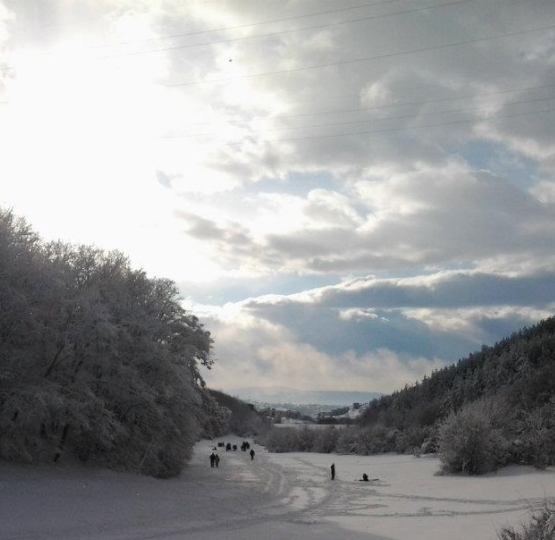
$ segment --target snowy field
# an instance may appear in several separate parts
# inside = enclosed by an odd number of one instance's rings
[[[131,474],[85,469],[77,465],[60,468],[34,467],[0,463],[0,540],[177,540],[181,539],[216,540],[363,540],[458,540],[495,540],[500,527],[507,524],[515,525],[528,518],[530,510],[548,496],[555,496],[555,469],[539,472],[531,468],[514,466],[488,476],[476,478],[440,476],[438,458],[391,455],[365,457],[315,454],[270,454],[257,445],[254,461],[244,452],[221,452],[220,468],[210,469],[211,442],[202,442],[197,445],[193,461],[179,479],[159,480]],[[336,480],[330,481],[329,472],[332,461],[336,466]],[[365,471],[374,481],[367,483],[357,481]],[[240,444],[240,440],[227,437],[226,441]]]

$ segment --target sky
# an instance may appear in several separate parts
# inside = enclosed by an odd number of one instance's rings
[[[555,313],[555,3],[551,0],[103,0],[0,0],[0,205],[27,219],[42,237],[120,250],[151,276],[166,277],[177,282],[186,308],[197,314],[214,338],[214,368],[204,374],[209,386],[229,392],[239,388],[285,386],[303,390],[351,390],[388,393]]]

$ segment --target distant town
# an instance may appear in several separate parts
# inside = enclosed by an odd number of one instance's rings
[[[353,423],[362,413],[368,407],[368,403],[354,402],[350,406],[334,407],[329,405],[319,404],[274,403],[269,403],[249,401],[263,415],[272,419],[273,423],[277,425],[285,425],[311,423],[315,423],[327,425],[332,424],[343,424],[347,425]]]

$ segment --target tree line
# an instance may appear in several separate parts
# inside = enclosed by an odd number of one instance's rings
[[[212,366],[212,338],[195,315],[181,308],[177,286],[169,280],[148,277],[143,270],[132,269],[128,259],[120,252],[108,252],[89,246],[43,241],[23,218],[15,216],[11,210],[0,209],[0,458],[28,462],[56,462],[66,455],[111,468],[137,471],[158,477],[176,476],[192,454],[193,445],[203,431],[213,436],[225,431],[229,417],[205,387],[200,370]]]

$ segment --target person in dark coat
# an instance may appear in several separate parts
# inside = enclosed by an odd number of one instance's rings
[[[333,462],[330,468],[331,474],[331,480],[334,480],[335,478],[335,465]]]
[[[251,460],[253,460],[255,455],[255,453],[254,449],[251,449],[250,452]]]
[[[216,459],[216,456],[213,451],[212,454],[210,456],[210,464],[211,468],[214,468]]]
[[[219,467],[220,457],[218,454],[215,454],[215,464],[216,468]]]

